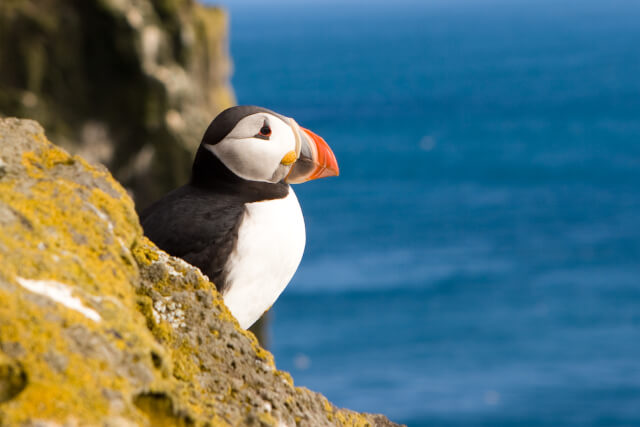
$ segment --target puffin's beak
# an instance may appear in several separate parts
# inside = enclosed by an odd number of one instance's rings
[[[298,134],[300,142],[300,155],[292,167],[289,173],[285,179],[286,183],[296,184],[319,178],[334,176],[339,176],[339,170],[337,162],[334,154],[322,137],[321,137],[307,129],[297,126],[299,130]]]

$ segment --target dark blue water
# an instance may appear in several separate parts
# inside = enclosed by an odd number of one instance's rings
[[[234,86],[240,103],[263,105],[290,116],[326,138],[338,157],[342,176],[296,186],[307,221],[308,243],[302,266],[273,310],[272,346],[279,368],[291,371],[297,383],[323,393],[336,404],[358,410],[384,413],[394,420],[416,426],[640,426],[640,4],[631,1],[485,2],[354,4],[327,3],[308,6],[272,3],[232,3],[231,50],[235,64]]]

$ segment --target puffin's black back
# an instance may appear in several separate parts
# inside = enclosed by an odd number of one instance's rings
[[[145,210],[141,215],[141,222],[146,236],[162,249],[171,255],[179,257],[197,267],[213,281],[222,293],[226,287],[224,266],[236,245],[239,230],[245,211],[245,204],[255,202],[286,197],[289,191],[287,183],[268,183],[244,180],[233,173],[216,157],[208,150],[201,145],[196,155],[190,183],[171,192]]]
[[[228,194],[213,193],[190,185],[186,185],[168,194],[143,212],[141,216],[141,222],[146,236],[162,249],[171,255],[179,257],[196,266],[214,282],[221,293],[225,289],[224,267],[227,259],[235,247],[238,231],[244,211],[244,202]]]

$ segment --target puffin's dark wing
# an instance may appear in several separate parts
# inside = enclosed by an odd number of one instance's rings
[[[225,287],[224,266],[236,243],[238,230],[244,211],[244,203],[230,195],[206,191],[187,185],[168,194],[143,212],[141,216],[141,222],[146,236],[162,249],[171,255],[179,257],[197,267],[213,281],[221,293]]]

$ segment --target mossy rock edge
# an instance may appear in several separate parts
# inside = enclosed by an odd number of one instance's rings
[[[0,282],[0,426],[68,425],[141,426],[243,426],[395,425],[383,417],[336,408],[321,395],[294,385],[289,373],[276,370],[272,355],[260,347],[252,334],[241,329],[224,304],[214,285],[196,268],[179,259],[168,256],[143,236],[131,198],[103,167],[92,166],[78,156],[71,156],[48,141],[36,121],[0,119]]]

